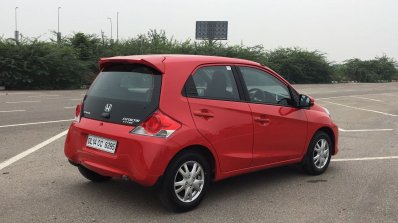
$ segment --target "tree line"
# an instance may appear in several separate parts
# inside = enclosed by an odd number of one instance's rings
[[[150,30],[149,32],[126,40],[114,41],[91,34],[76,33],[71,36],[63,38],[59,41],[52,39],[48,41],[41,41],[37,39],[24,39],[18,43],[11,39],[0,38],[0,86],[4,86],[8,89],[75,89],[85,85],[90,85],[99,71],[98,64],[99,58],[121,55],[154,54],[181,54],[214,55],[246,59],[256,61],[271,68],[280,74],[290,82],[294,84],[345,82],[353,81],[358,82],[386,82],[398,79],[398,67],[395,60],[385,55],[369,60],[349,59],[340,64],[332,63],[327,59],[324,53],[317,51],[310,51],[299,48],[280,48],[272,50],[266,50],[260,45],[252,46],[223,44],[219,42],[205,41],[198,42],[190,40],[180,41],[167,37],[165,31]]]

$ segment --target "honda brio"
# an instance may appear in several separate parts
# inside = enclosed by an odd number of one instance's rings
[[[84,97],[81,104],[77,105],[75,119],[69,129],[64,148],[65,154],[71,164],[75,165],[84,177],[94,182],[101,182],[114,178],[128,179],[145,186],[153,186],[157,189],[161,202],[174,211],[187,211],[197,206],[205,195],[211,182],[246,173],[287,164],[301,164],[306,172],[313,175],[321,174],[327,169],[332,156],[338,152],[338,128],[331,118],[327,109],[315,104],[313,98],[298,93],[286,80],[270,69],[255,62],[239,59],[221,57],[190,55],[141,55],[104,58],[99,61],[100,72]]]

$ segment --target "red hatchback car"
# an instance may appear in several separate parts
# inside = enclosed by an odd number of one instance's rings
[[[326,109],[314,103],[312,98],[298,93],[286,80],[270,69],[252,61],[231,58],[189,55],[142,55],[105,58],[100,60],[100,73],[86,94],[82,103],[77,106],[75,121],[71,124],[65,143],[65,155],[73,165],[77,166],[83,176],[94,182],[106,181],[113,177],[129,179],[145,186],[157,186],[161,200],[167,206],[176,211],[187,211],[198,205],[208,189],[210,182],[241,174],[281,165],[301,163],[305,171],[314,175],[323,173],[327,168],[332,156],[338,152],[338,129]]]

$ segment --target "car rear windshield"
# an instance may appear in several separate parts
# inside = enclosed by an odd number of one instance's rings
[[[83,117],[109,122],[127,125],[136,125],[147,118],[158,108],[161,83],[161,77],[160,73],[151,68],[141,64],[113,64],[105,67],[91,86],[84,101],[83,110]]]

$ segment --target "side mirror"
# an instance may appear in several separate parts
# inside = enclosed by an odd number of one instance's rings
[[[312,106],[313,104],[314,106],[314,102],[315,100],[311,97],[306,95],[300,94],[299,97],[299,108],[308,108]]]

